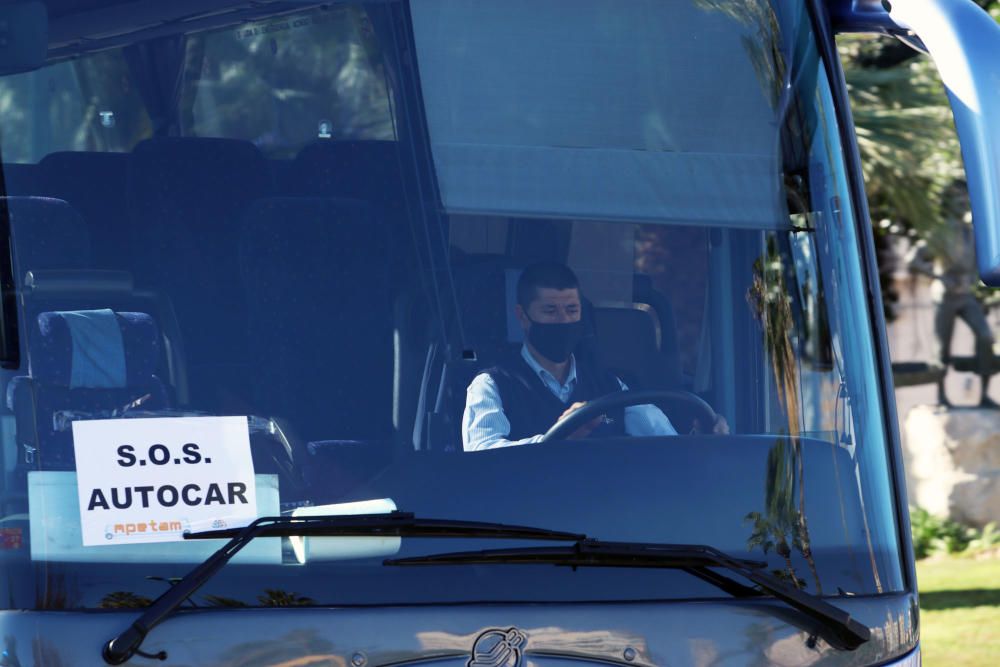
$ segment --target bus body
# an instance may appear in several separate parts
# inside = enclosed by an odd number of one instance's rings
[[[918,10],[812,0],[557,0],[343,2],[198,0],[170,2],[56,1],[0,4],[0,146],[3,170],[3,365],[0,665],[502,666],[539,665],[918,665],[919,645],[916,586],[876,266],[846,92],[832,39],[838,30],[896,33],[942,55],[955,45],[937,34],[985,25],[982,17],[928,21]],[[528,443],[493,448],[469,435],[468,386],[478,374],[513,360],[525,343],[516,312],[518,276],[540,261],[566,263],[579,277],[584,337],[573,356],[609,370],[630,389],[591,401],[588,418],[619,413],[633,434],[629,405],[656,405],[678,433],[573,439],[559,426]],[[989,277],[997,158],[979,119],[992,100],[960,110],[981,251]],[[954,65],[941,65],[954,100],[969,101],[979,85]],[[728,426],[708,434],[714,414]]]

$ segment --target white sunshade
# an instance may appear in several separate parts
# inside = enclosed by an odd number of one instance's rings
[[[685,1],[627,0],[469,2],[465,0],[415,0],[412,4],[416,45],[434,159],[444,206],[450,211],[692,223],[763,228],[788,225],[781,180],[773,96],[778,86],[759,59],[772,48],[762,43],[755,20],[739,21],[729,13]]]

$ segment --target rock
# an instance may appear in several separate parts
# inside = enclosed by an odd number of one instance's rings
[[[992,521],[1000,521],[1000,410],[969,408],[950,408],[922,405],[909,410],[905,422],[904,460],[910,504],[919,506],[938,516],[946,516],[960,522],[980,528]]]

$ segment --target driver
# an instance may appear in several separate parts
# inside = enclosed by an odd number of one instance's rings
[[[521,352],[476,376],[468,387],[462,427],[464,451],[476,451],[538,442],[551,426],[592,399],[628,389],[619,378],[571,353],[582,337],[580,289],[576,276],[566,265],[545,261],[525,268],[518,282],[515,314],[525,334]],[[570,439],[621,435],[642,436],[677,435],[668,417],[657,406],[637,404],[596,417],[570,435]]]

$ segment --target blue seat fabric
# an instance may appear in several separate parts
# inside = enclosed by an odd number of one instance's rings
[[[17,283],[21,284],[27,271],[59,269],[79,269],[88,268],[93,260],[89,233],[83,220],[75,210],[63,200],[43,197],[7,197],[6,202],[9,212]]]
[[[402,188],[397,156],[398,144],[392,141],[361,140],[343,141],[327,141],[321,140],[303,147],[285,172],[285,184],[283,189],[286,193],[299,196],[340,197],[362,199],[370,202],[397,203],[402,204],[401,192]]]
[[[121,251],[123,242],[129,235],[129,220],[126,203],[126,181],[130,156],[126,153],[98,152],[67,152],[49,153],[38,165],[42,179],[43,193],[70,203],[84,220],[93,244],[94,265],[103,269],[132,269],[130,255]]]
[[[241,247],[241,269],[249,310],[249,331],[253,348],[255,405],[271,417],[285,417],[302,440],[350,439],[375,440],[391,435],[393,354],[392,309],[389,276],[391,261],[386,229],[365,202],[325,198],[273,198],[257,202],[247,215]]]
[[[64,411],[75,413],[82,418],[107,418],[116,410],[118,415],[128,405],[140,399],[142,410],[157,410],[169,408],[170,402],[165,388],[154,372],[159,359],[159,330],[153,318],[144,313],[124,312],[114,313],[121,337],[109,336],[103,343],[109,346],[122,346],[119,350],[107,350],[108,354],[124,354],[126,372],[122,386],[99,387],[75,387],[71,386],[72,344],[70,329],[60,312],[40,313],[32,338],[29,375],[13,378],[7,389],[7,405],[15,413],[17,438],[21,451],[20,465],[29,467],[36,466],[42,469],[72,469],[75,464],[71,431],[67,423],[59,429],[57,415]]]
[[[234,283],[238,275],[238,248],[242,215],[253,200],[268,195],[273,187],[265,158],[252,143],[234,140],[201,138],[156,138],[141,142],[134,150],[128,176],[128,201],[133,233],[132,245],[137,283],[158,290],[174,304],[186,352],[193,403],[213,411],[238,410],[247,403],[238,399],[251,378],[246,333],[246,304]]]
[[[3,178],[6,196],[33,196],[45,194],[40,167],[36,164],[4,163],[3,168]]]

